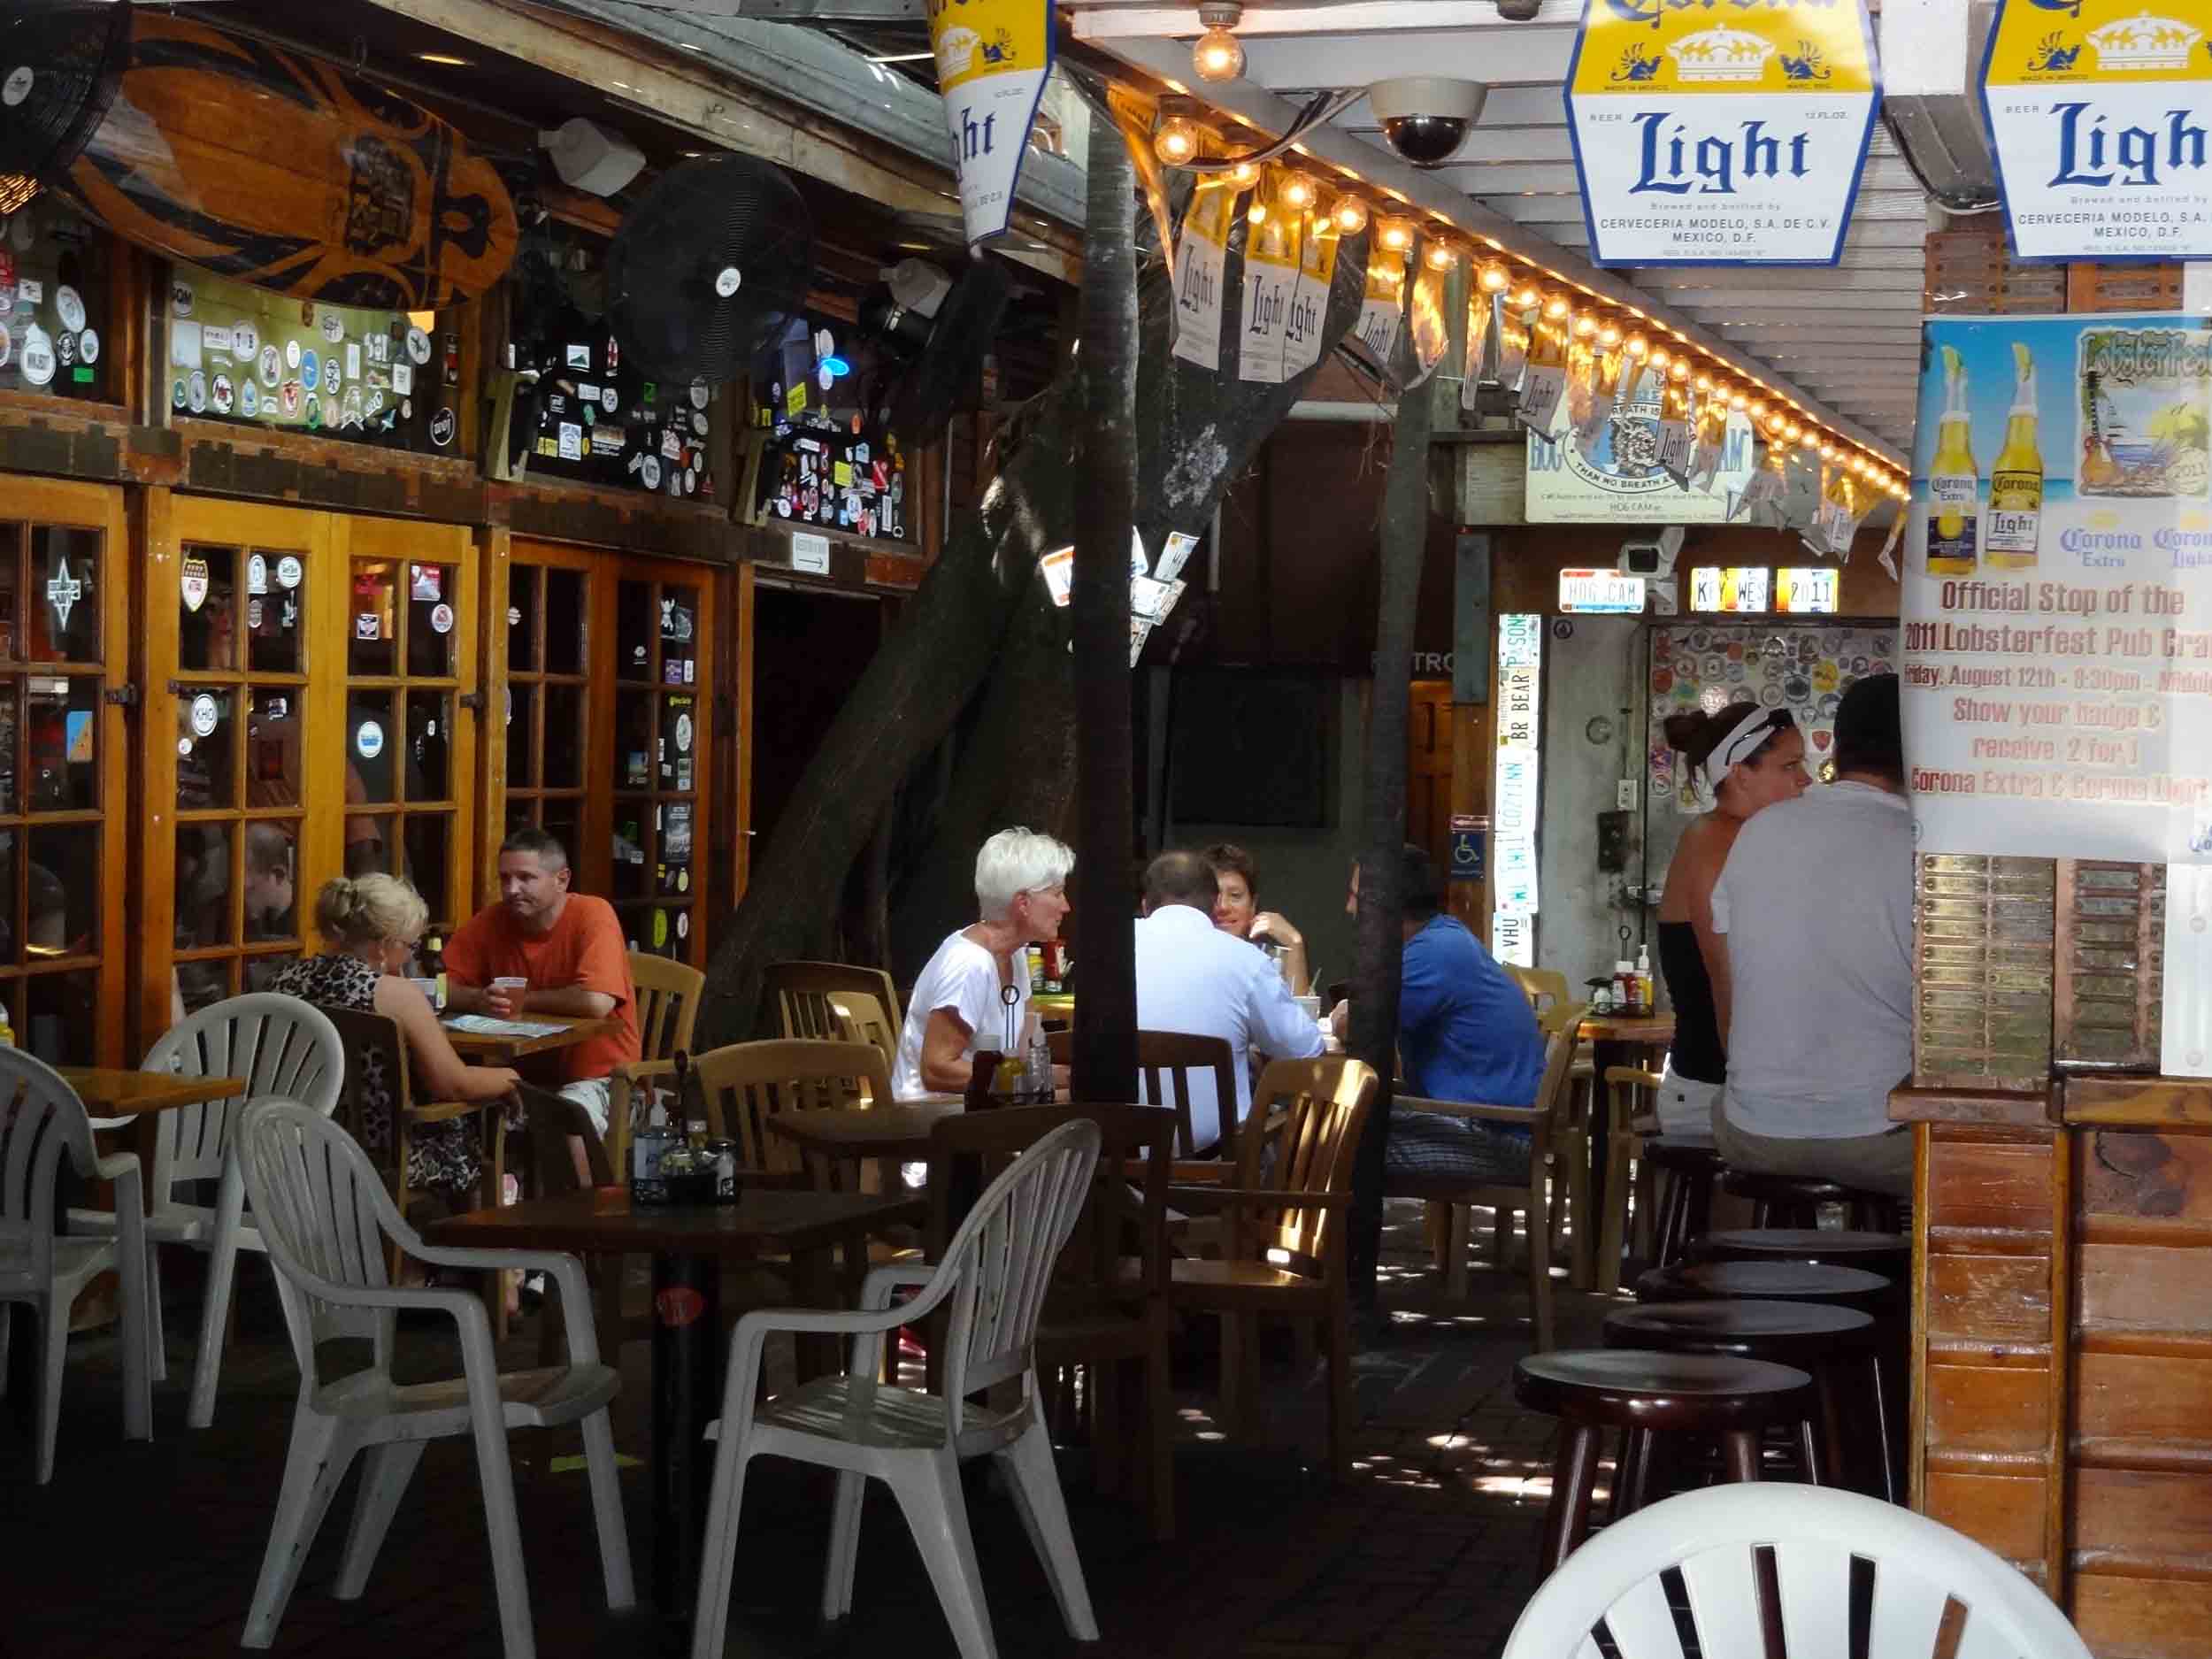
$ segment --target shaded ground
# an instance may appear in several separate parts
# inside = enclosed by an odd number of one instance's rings
[[[1256,1439],[1231,1445],[1211,1428],[1209,1362],[1195,1351],[1179,1380],[1179,1540],[1157,1547],[1133,1504],[1094,1494],[1085,1453],[1063,1454],[1064,1482],[1104,1641],[1088,1648],[1070,1641],[1009,1504],[983,1480],[971,1481],[971,1512],[1001,1654],[1183,1656],[1197,1659],[1480,1659],[1497,1653],[1533,1585],[1553,1425],[1514,1405],[1510,1366],[1529,1348],[1525,1276],[1476,1271],[1469,1305],[1440,1307],[1411,1210],[1394,1215],[1385,1260],[1392,1330],[1358,1356],[1356,1475],[1340,1488],[1314,1474],[1325,1437],[1320,1373],[1294,1373],[1285,1344],[1265,1372]],[[0,1425],[0,1659],[187,1659],[236,1652],[283,1464],[296,1379],[265,1263],[242,1258],[243,1330],[226,1362],[215,1427],[193,1432],[183,1423],[197,1301],[188,1269],[172,1272],[170,1379],[156,1386],[154,1443],[125,1445],[112,1341],[89,1335],[73,1345],[54,1482],[32,1486],[27,1423],[11,1399]],[[342,1605],[329,1596],[351,1498],[349,1483],[324,1528],[273,1650],[334,1659],[430,1659],[500,1652],[473,1457],[465,1440],[431,1446],[362,1599]],[[829,1482],[819,1471],[766,1461],[749,1479],[729,1652],[773,1656],[841,1653],[931,1659],[954,1648],[896,1508],[876,1493],[866,1513],[854,1617],[827,1635],[813,1618],[824,1561]],[[606,1612],[583,1475],[550,1467],[580,1450],[574,1430],[511,1440],[539,1653],[548,1659],[652,1653],[660,1644],[649,1621]],[[626,1348],[616,1442],[631,1457],[647,1453],[648,1345]],[[623,1477],[641,1594],[649,1586],[649,1498],[640,1466]],[[1593,1343],[1604,1303],[1561,1284],[1562,1345]],[[433,1325],[401,1332],[407,1371],[437,1375],[452,1346]],[[509,1356],[526,1364],[535,1345],[526,1321]]]

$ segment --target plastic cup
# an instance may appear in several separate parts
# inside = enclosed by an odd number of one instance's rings
[[[488,989],[497,994],[507,1003],[510,1015],[518,1015],[522,1010],[521,1005],[528,985],[527,978],[517,977],[499,977],[492,979]]]
[[[1320,1014],[1320,997],[1317,995],[1297,995],[1294,1000],[1303,1013],[1310,1018],[1318,1020]]]

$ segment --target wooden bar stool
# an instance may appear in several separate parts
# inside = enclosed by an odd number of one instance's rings
[[[1905,1234],[1891,1232],[1801,1228],[1725,1229],[1709,1233],[1692,1246],[1689,1257],[1695,1262],[1747,1261],[1802,1262],[1849,1266],[1881,1275],[1898,1286],[1907,1282],[1911,1263],[1911,1241]]]
[[[1847,1206],[1849,1228],[1898,1232],[1901,1210],[1898,1201],[1886,1195],[1821,1179],[1730,1168],[1724,1171],[1720,1182],[1724,1190],[1753,1202],[1755,1227],[1817,1227],[1819,1208],[1826,1203]]]
[[[1647,1304],[1616,1310],[1604,1322],[1603,1339],[1609,1348],[1655,1349],[1672,1353],[1719,1355],[1767,1361],[1803,1370],[1814,1378],[1818,1413],[1799,1421],[1797,1439],[1808,1480],[1816,1485],[1844,1485],[1894,1502],[1887,1457],[1854,1459],[1853,1446],[1864,1446],[1864,1437],[1847,1435],[1847,1424],[1856,1413],[1855,1383],[1870,1383],[1877,1446],[1887,1446],[1888,1428],[1882,1405],[1879,1371],[1885,1333],[1876,1317],[1863,1310],[1811,1302],[1710,1300]],[[1631,1509],[1644,1507],[1653,1479],[1648,1433],[1632,1430],[1615,1489],[1632,1494]]]
[[[1757,1300],[1826,1303],[1853,1308],[1878,1316],[1890,1312],[1895,1298],[1891,1280],[1855,1267],[1789,1261],[1755,1260],[1687,1263],[1652,1270],[1640,1276],[1635,1287],[1638,1302]]]
[[[1662,1138],[1645,1141],[1640,1156],[1659,1173],[1663,1190],[1654,1238],[1654,1265],[1665,1268],[1684,1258],[1692,1241],[1704,1234],[1709,1227],[1713,1183],[1724,1167],[1715,1142],[1687,1138]]]
[[[1532,1356],[1516,1362],[1514,1392],[1521,1404],[1563,1419],[1542,1547],[1542,1568],[1554,1571],[1586,1537],[1596,1475],[1601,1430],[1614,1428],[1658,1433],[1689,1432],[1720,1439],[1727,1479],[1759,1479],[1759,1436],[1768,1426],[1801,1420],[1813,1406],[1813,1379],[1804,1371],[1768,1362],[1717,1356],[1622,1349],[1563,1351]]]

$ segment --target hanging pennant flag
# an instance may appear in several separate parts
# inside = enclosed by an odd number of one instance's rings
[[[1532,338],[1530,322],[1532,312],[1514,304],[1505,293],[1491,296],[1492,331],[1495,345],[1494,380],[1508,390],[1518,392],[1528,356]]]
[[[1686,488],[1709,491],[1723,462],[1724,441],[1727,438],[1731,414],[1727,398],[1716,391],[1702,399],[1695,421],[1695,442],[1686,482]],[[1731,502],[1726,517],[1734,517],[1734,504]]]
[[[1053,13],[1048,0],[961,0],[961,4],[933,6],[929,29],[968,242],[972,246],[1007,232],[1012,213],[1020,169],[1029,149],[1029,136],[1053,61]]]
[[[1679,485],[1686,485],[1694,441],[1694,391],[1686,377],[1679,379],[1654,371],[1661,378],[1660,407],[1657,426],[1657,465]]]
[[[1278,383],[1286,378],[1284,349],[1287,339],[1291,296],[1298,280],[1303,216],[1282,208],[1279,203],[1280,170],[1270,166],[1256,190],[1248,217],[1244,263],[1242,331],[1240,349],[1239,378],[1248,382]]]
[[[1283,379],[1289,380],[1314,366],[1319,359],[1340,237],[1325,217],[1316,217],[1303,229],[1297,282],[1292,297],[1285,342]]]
[[[1227,245],[1241,192],[1228,183],[1202,180],[1186,209],[1181,231],[1175,242],[1176,322],[1173,356],[1211,371],[1218,371]]]
[[[1406,288],[1404,256],[1380,248],[1371,234],[1364,282],[1365,293],[1360,314],[1354,328],[1354,338],[1383,373],[1388,372],[1405,313]]]
[[[1447,308],[1448,290],[1446,275],[1424,263],[1415,278],[1409,309],[1416,359],[1416,373],[1411,386],[1424,384],[1448,350],[1450,326]]]
[[[1617,342],[1609,348],[1594,342],[1589,381],[1583,403],[1578,410],[1573,401],[1577,384],[1571,358],[1570,412],[1576,446],[1586,457],[1596,460],[1601,445],[1609,440],[1627,359],[1623,347]]]
[[[1538,315],[1532,324],[1531,344],[1521,382],[1520,396],[1516,411],[1517,417],[1532,433],[1548,437],[1563,401],[1567,378],[1568,325],[1566,319]]]
[[[1468,303],[1464,359],[1460,403],[1463,411],[1473,411],[1479,405],[1480,387],[1486,381],[1494,381],[1497,348],[1492,306],[1487,296],[1477,290],[1471,292]]]

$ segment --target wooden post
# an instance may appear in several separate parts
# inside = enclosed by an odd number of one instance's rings
[[[1488,717],[1491,696],[1493,542],[1487,530],[1463,529],[1456,538],[1454,594],[1454,657],[1451,732],[1452,755],[1448,812],[1453,815],[1486,815],[1492,741]],[[1489,882],[1486,873],[1482,880],[1451,881],[1447,889],[1448,910],[1486,942],[1489,936],[1485,920]]]

